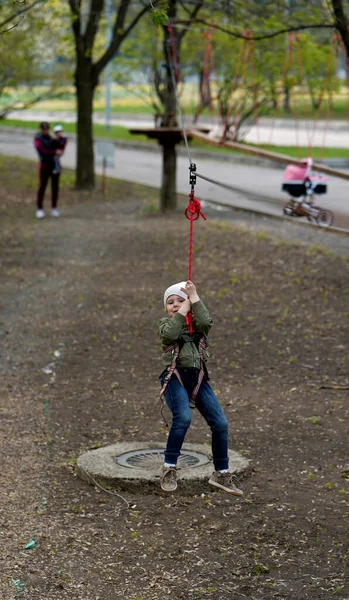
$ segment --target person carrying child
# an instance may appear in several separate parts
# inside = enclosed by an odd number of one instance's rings
[[[164,305],[167,315],[160,320],[158,331],[164,353],[163,357],[165,369],[160,376],[162,388],[160,397],[165,398],[168,407],[172,414],[172,422],[167,441],[161,478],[161,488],[168,493],[177,490],[177,463],[184,440],[191,422],[191,408],[197,408],[211,429],[212,435],[212,452],[214,471],[209,480],[209,484],[237,497],[244,493],[236,486],[237,478],[228,471],[228,422],[210,384],[206,364],[207,357],[206,342],[207,335],[212,325],[212,320],[206,307],[197,294],[196,287],[192,281],[173,284],[164,292]],[[190,326],[188,314],[193,313]]]
[[[58,156],[62,154],[65,146],[62,149],[60,140],[52,138],[49,131],[50,127],[48,122],[44,121],[39,124],[39,131],[34,139],[34,145],[38,153],[40,161],[39,166],[39,186],[37,192],[37,202],[36,219],[42,219],[46,216],[43,207],[45,191],[49,180],[51,177],[51,217],[59,217],[59,212],[57,206],[58,202],[60,169]]]

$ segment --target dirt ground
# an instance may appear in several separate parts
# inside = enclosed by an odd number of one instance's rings
[[[230,422],[230,447],[250,459],[252,468],[241,482],[245,495],[240,499],[208,490],[197,496],[174,495],[121,493],[129,504],[78,479],[74,471],[76,458],[86,450],[121,441],[163,441],[167,438],[158,403],[161,357],[156,331],[162,312],[162,293],[169,284],[186,277],[189,225],[182,212],[168,217],[156,215],[157,193],[140,186],[110,182],[106,199],[99,192],[82,196],[63,185],[60,219],[34,220],[34,189],[29,174],[32,164],[9,163],[0,177],[1,349],[0,378],[1,452],[0,517],[0,596],[2,600],[165,600],[262,600],[349,599],[348,530],[348,403],[349,387],[348,350],[349,328],[349,260],[342,248],[336,253],[336,238],[331,235],[331,250],[307,243],[307,230],[296,244],[293,226],[236,213],[207,212],[208,220],[195,223],[193,278],[215,321],[210,338],[210,379]],[[210,437],[204,421],[196,414],[186,442],[210,442]],[[36,546],[24,549],[32,539]]]

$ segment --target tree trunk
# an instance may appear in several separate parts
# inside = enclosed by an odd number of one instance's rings
[[[93,135],[92,126],[93,104],[93,99],[95,87],[91,74],[91,69],[89,64],[85,65],[81,65],[77,70],[76,75],[77,108],[77,157],[76,180],[76,187],[79,189],[93,189],[95,185],[94,160]]]
[[[207,80],[203,69],[201,69],[199,76],[199,101],[194,118],[194,123],[195,125],[202,111],[206,108],[211,108],[210,103],[211,98],[210,93],[209,83]]]
[[[173,135],[169,135],[163,141],[163,161],[162,184],[160,198],[160,212],[166,212],[175,210],[177,205],[176,188],[176,174],[177,164],[176,145],[179,139]],[[173,40],[169,34],[168,28],[164,27],[164,51],[166,63],[168,64],[166,75],[166,81],[164,103],[165,101],[163,127],[173,127],[177,126],[176,115],[176,94],[172,77],[171,68],[174,72],[176,68],[175,60],[179,61],[179,47],[178,40],[175,30],[173,33],[176,49],[175,56],[173,56]],[[176,4],[177,0],[170,0],[168,10],[168,15],[170,19],[176,19]],[[170,66],[169,61],[171,61],[171,67]]]
[[[177,165],[176,144],[164,144],[163,149],[162,183],[160,198],[160,207],[162,212],[174,211],[177,206],[176,181]]]
[[[348,59],[349,57],[349,23],[345,13],[344,5],[342,0],[331,0],[332,4],[333,12],[335,17],[336,27],[342,39],[346,52]]]
[[[290,89],[287,87],[285,87],[284,90],[284,110],[286,114],[290,114],[291,113],[290,98]]]

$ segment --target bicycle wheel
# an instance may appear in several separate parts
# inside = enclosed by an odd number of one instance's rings
[[[319,225],[325,227],[331,226],[333,224],[334,216],[332,212],[328,210],[326,210],[320,209],[316,220]]]
[[[293,212],[293,208],[290,203],[288,203],[284,206],[283,210],[283,214],[289,216],[294,216]]]

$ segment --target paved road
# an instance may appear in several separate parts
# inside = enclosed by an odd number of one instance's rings
[[[269,214],[282,214],[282,206],[287,200],[287,195],[281,192],[282,169],[235,163],[227,161],[221,161],[210,158],[195,158],[195,152],[191,158],[197,163],[198,171],[208,177],[232,186],[234,190],[226,189],[205,181],[198,178],[196,191],[198,199],[212,201],[216,201],[256,210],[260,210]],[[115,154],[115,169],[108,169],[108,175],[127,181],[136,182],[158,188],[161,184],[161,172],[162,158],[160,152],[141,149],[120,148],[116,145]],[[335,226],[349,228],[349,182],[329,177],[329,193],[321,198],[319,204],[325,208],[331,209],[335,214]],[[36,153],[33,147],[32,134],[22,134],[11,132],[0,132],[0,153],[33,159],[37,159]],[[178,156],[177,184],[178,193],[189,194],[188,171],[189,162],[186,156]],[[75,141],[71,138],[63,159],[63,165],[74,168],[76,163],[75,156],[76,149]],[[101,169],[97,167],[96,171],[100,173]]]

